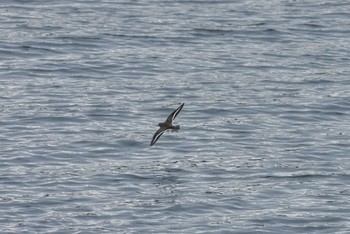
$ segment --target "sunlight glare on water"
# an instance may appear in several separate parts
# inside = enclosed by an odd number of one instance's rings
[[[348,30],[350,5],[343,1],[156,1],[74,1],[4,1],[0,7],[0,186],[0,233],[278,233],[350,233],[349,206],[350,98],[349,79],[350,35]],[[182,127],[177,133],[165,132],[153,147],[149,146],[158,124],[184,101],[185,105],[174,122]]]

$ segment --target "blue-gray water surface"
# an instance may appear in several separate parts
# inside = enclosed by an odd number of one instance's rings
[[[101,0],[95,1],[69,1],[3,0],[0,7],[0,233],[350,233],[350,2],[343,0],[284,0],[260,1],[198,0],[122,1]],[[182,127],[178,133],[165,132],[154,146],[149,146],[158,124],[183,102],[185,106],[174,122]]]

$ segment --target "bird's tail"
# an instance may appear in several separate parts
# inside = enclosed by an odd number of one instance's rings
[[[180,129],[180,125],[176,125],[172,128],[172,132],[176,132]]]

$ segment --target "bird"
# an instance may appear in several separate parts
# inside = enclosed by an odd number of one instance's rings
[[[160,137],[165,131],[170,129],[171,130],[176,132],[180,129],[180,125],[173,125],[173,122],[177,115],[179,114],[183,107],[185,103],[182,103],[179,107],[170,114],[164,123],[158,123],[160,124],[156,125],[160,127],[156,132],[154,135],[150,144],[150,146],[154,145]]]

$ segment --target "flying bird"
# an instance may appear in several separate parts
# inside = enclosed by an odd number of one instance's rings
[[[180,125],[173,125],[173,122],[176,117],[182,109],[184,105],[184,103],[182,103],[179,107],[170,114],[164,123],[159,123],[158,126],[160,127],[156,132],[154,135],[150,144],[150,146],[154,145],[160,137],[165,131],[170,129],[171,130],[176,132],[180,129]]]

